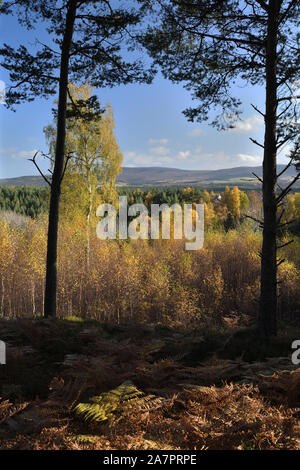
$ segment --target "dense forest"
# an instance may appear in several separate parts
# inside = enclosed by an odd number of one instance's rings
[[[127,196],[128,205],[143,203],[149,210],[152,204],[166,204],[170,206],[174,204],[195,204],[203,203],[205,207],[205,227],[218,229],[225,228],[225,230],[236,228],[238,224],[244,222],[248,215],[259,215],[262,210],[262,197],[261,192],[253,190],[245,192],[235,187],[231,188],[226,187],[224,191],[217,192],[204,190],[199,187],[167,187],[163,188],[151,187],[146,189],[134,188],[118,188],[118,196]],[[0,187],[0,211],[4,212],[9,211],[35,219],[41,214],[47,213],[49,206],[49,188],[39,187]],[[300,233],[300,193],[295,192],[288,196],[285,205],[285,220],[291,220],[288,230],[296,235]],[[102,189],[98,188],[100,195]],[[251,224],[256,226],[259,224]]]
[[[48,192],[47,188],[17,187],[0,187],[0,211],[12,211],[18,214],[34,218],[48,210]]]

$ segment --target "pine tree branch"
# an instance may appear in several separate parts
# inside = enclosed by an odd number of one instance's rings
[[[278,25],[280,25],[285,19],[288,15],[291,9],[297,4],[298,0],[292,0],[288,6],[285,11],[279,19]],[[258,1],[260,0],[256,0]]]
[[[294,241],[295,240],[291,240],[281,245],[277,246],[277,250],[281,249],[293,243]]]
[[[256,0],[257,3],[267,12],[268,12],[268,5],[262,0]]]
[[[68,165],[69,160],[73,157],[73,152],[69,152],[66,157],[66,159],[64,167],[60,181],[60,183],[62,182],[65,175],[66,170]]]
[[[285,260],[284,258],[282,259],[280,259],[276,265],[277,268],[286,261]]]
[[[281,177],[288,169],[289,168],[290,168],[293,162],[293,159],[290,160],[290,161],[281,172],[277,175],[277,179]]]
[[[251,104],[251,105],[255,111],[259,113],[263,118],[265,118],[265,114],[256,107],[255,105]]]
[[[250,140],[255,144],[260,147],[264,149],[264,145],[262,144],[261,144],[254,139],[250,137]]]
[[[36,162],[36,158],[39,152],[37,151],[32,159],[27,159],[30,161],[32,161],[39,172],[40,174],[48,185],[51,187],[51,183],[50,182],[43,173],[39,167]]]
[[[290,191],[292,187],[300,178],[300,173],[297,175],[296,175],[290,183],[281,193],[276,199],[276,204],[278,205],[282,200]]]
[[[291,220],[277,225],[277,227],[278,229],[284,227],[293,223],[296,222],[297,219],[293,219]]]
[[[261,178],[253,172],[252,173],[263,185],[263,179]]]
[[[260,226],[261,227],[263,228],[264,224],[265,223],[261,220],[249,215],[245,214],[244,217],[247,218],[248,218],[258,223]]]
[[[294,99],[296,100],[300,99],[300,95],[290,95],[290,96],[278,98],[277,101],[278,103],[284,101],[290,101]]]

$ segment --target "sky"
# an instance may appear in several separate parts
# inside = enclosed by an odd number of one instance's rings
[[[112,88],[93,90],[102,104],[111,103],[114,114],[116,127],[115,132],[119,145],[124,157],[123,166],[138,167],[159,166],[185,169],[210,170],[243,166],[257,166],[262,164],[262,149],[251,142],[250,137],[263,142],[263,119],[251,108],[251,103],[263,110],[264,104],[264,90],[260,88],[249,88],[239,84],[233,86],[233,94],[242,99],[243,107],[242,119],[233,130],[220,132],[206,123],[189,123],[181,111],[193,104],[190,94],[182,85],[175,85],[165,79],[159,74],[151,85],[134,84]],[[43,132],[44,127],[52,122],[53,95],[49,100],[37,99],[34,102],[18,105],[15,112],[6,109],[1,99],[1,90],[10,83],[6,69],[0,68],[0,178],[5,178],[38,174],[32,162],[28,161],[36,151],[48,152]],[[28,45],[37,37],[44,42],[48,40],[43,23],[33,32],[22,28],[13,17],[0,17],[1,41],[13,46],[21,44]],[[49,166],[47,160],[41,157],[39,163],[42,170],[46,173]],[[284,150],[277,160],[282,163],[287,162]]]

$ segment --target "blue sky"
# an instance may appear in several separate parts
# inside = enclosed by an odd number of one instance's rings
[[[249,137],[263,141],[263,121],[253,109],[251,103],[263,109],[264,101],[264,90],[259,88],[254,89],[234,85],[233,92],[243,100],[243,120],[239,122],[235,130],[220,132],[205,123],[189,123],[181,112],[192,104],[189,93],[182,86],[173,84],[158,75],[152,85],[133,85],[121,86],[111,89],[93,90],[103,104],[110,102],[114,112],[117,138],[124,157],[124,166],[160,166],[187,169],[216,169],[240,166],[254,166],[262,164],[262,150],[250,141]],[[48,100],[37,99],[31,103],[19,105],[14,112],[7,109],[0,103],[0,178],[38,174],[36,170],[28,158],[32,157],[36,150],[47,152],[43,131],[43,127],[52,122],[53,97]],[[0,17],[2,41],[14,46],[21,44],[27,45],[36,37],[44,41],[48,39],[43,31],[43,25],[39,26],[38,31],[30,32],[20,26],[14,18]],[[0,80],[8,85],[9,77],[5,70],[0,69]],[[42,159],[39,164],[43,170],[47,171],[48,163]],[[285,163],[284,151],[278,162]]]

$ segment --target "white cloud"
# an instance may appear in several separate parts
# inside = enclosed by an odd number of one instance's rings
[[[229,132],[234,133],[241,133],[257,131],[263,124],[263,119],[261,116],[257,115],[253,115],[245,119],[237,121],[234,128],[233,129],[229,129]]]
[[[171,157],[162,155],[153,155],[155,154],[150,155],[146,153],[140,153],[132,151],[128,151],[124,153],[124,166],[131,166],[129,167],[138,166],[151,166],[170,165],[170,164],[174,165],[175,159]]]
[[[186,152],[182,151],[176,157],[175,166],[176,162],[181,166],[183,162],[187,165],[188,164],[190,168],[202,170],[208,170],[219,169],[232,168],[240,166],[258,166],[262,164],[262,156],[257,155],[239,154],[230,155],[222,151],[217,152],[213,153],[209,152],[205,153],[198,152],[198,153],[187,151]]]
[[[174,163],[175,161],[175,159],[171,157],[161,157],[160,160],[160,162],[165,163]]]
[[[236,155],[237,159],[242,163],[246,163],[251,165],[253,164],[258,165],[262,164],[262,156],[258,155],[241,154],[237,154],[239,155]]]
[[[187,134],[189,135],[187,136],[194,137],[198,137],[200,135],[204,135],[205,133],[205,131],[203,129],[199,128],[195,128]]]
[[[16,147],[11,147],[7,148],[4,148],[0,149],[0,153],[5,154],[10,156],[10,155],[18,150],[18,148]]]
[[[198,156],[198,161],[202,161],[206,169],[215,169],[232,168],[242,166],[260,166],[262,163],[262,155],[253,155],[240,153],[240,154],[229,155],[222,151],[215,153],[208,153]]]
[[[198,147],[197,152],[192,150],[182,150],[173,155],[157,155],[148,153],[129,151],[124,153],[124,166],[166,166],[182,168],[187,168],[202,170],[208,170],[230,168],[242,166],[260,166],[262,163],[262,155],[253,155],[244,153],[234,154],[228,154],[223,151],[215,152],[202,152]]]
[[[29,150],[20,150],[16,147],[11,147],[7,148],[4,148],[0,149],[0,153],[11,158],[16,159],[20,159],[33,158],[34,154],[38,151],[37,149]]]
[[[189,157],[191,156],[191,151],[189,150],[185,151],[180,151],[177,156],[178,159],[181,160],[185,160]]]
[[[136,156],[136,152],[130,151],[126,152],[125,153],[125,157],[126,157],[130,159],[130,158],[134,158]]]
[[[148,143],[151,145],[162,144],[162,145],[166,145],[169,141],[168,139],[164,138],[162,139],[149,139]]]
[[[159,147],[150,148],[150,152],[153,154],[162,156],[167,155],[170,153],[170,149],[166,147],[162,146],[157,146]]]
[[[17,159],[24,159],[33,158],[33,157],[37,151],[36,149],[32,150],[23,150],[16,152],[12,153],[11,156],[12,158]]]

